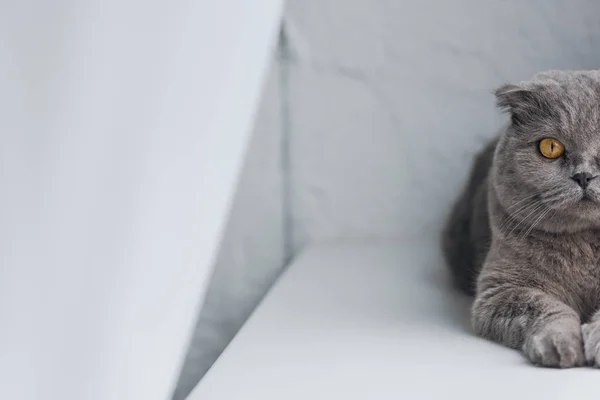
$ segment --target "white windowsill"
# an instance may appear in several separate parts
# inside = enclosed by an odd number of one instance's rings
[[[190,396],[190,400],[229,400],[404,399],[501,399],[518,398],[572,399],[596,396],[600,388],[600,371],[591,369],[552,370],[533,367],[517,352],[472,336],[469,329],[469,300],[449,290],[444,266],[434,240],[396,243],[390,241],[341,243],[315,246],[307,250],[292,264],[226,351]]]

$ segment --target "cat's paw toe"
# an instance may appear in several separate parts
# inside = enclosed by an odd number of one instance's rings
[[[581,337],[579,332],[571,330],[563,330],[548,328],[540,331],[527,338],[523,347],[524,354],[535,364],[547,367],[564,368],[569,368],[583,366],[585,361]]]
[[[596,367],[600,367],[600,322],[595,322],[582,325],[581,329],[583,338],[584,347],[584,351],[587,364]]]

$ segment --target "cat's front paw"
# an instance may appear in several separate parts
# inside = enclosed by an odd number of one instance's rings
[[[544,327],[526,338],[523,348],[524,354],[535,364],[547,367],[563,368],[567,368],[583,366],[585,362],[580,327],[574,327],[572,321],[557,321]]]
[[[584,348],[585,357],[588,365],[594,366],[600,368],[600,322],[595,322],[582,325],[581,329],[583,338]]]

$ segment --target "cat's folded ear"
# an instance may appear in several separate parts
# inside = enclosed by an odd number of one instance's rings
[[[506,84],[495,91],[498,107],[511,115],[512,122],[516,125],[521,125],[533,122],[537,120],[551,116],[551,109],[549,104],[540,91],[533,88],[526,88],[518,85]]]

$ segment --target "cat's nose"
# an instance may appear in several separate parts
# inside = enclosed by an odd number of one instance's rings
[[[581,173],[577,173],[575,174],[570,178],[572,179],[578,183],[581,188],[586,189],[589,184],[589,182],[593,179],[597,177],[595,175],[594,177],[591,173],[585,172]]]

